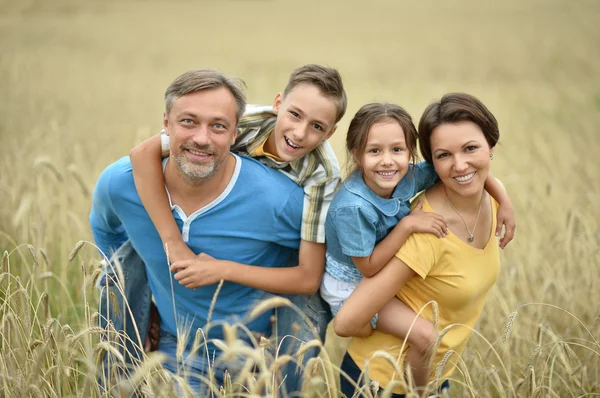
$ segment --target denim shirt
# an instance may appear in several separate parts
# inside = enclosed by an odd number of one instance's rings
[[[410,213],[410,199],[419,192],[432,186],[438,178],[432,164],[425,162],[420,162],[416,164],[410,164],[407,173],[397,185],[389,199],[382,198],[372,191],[365,183],[359,170],[354,172],[344,180],[342,187],[333,200],[329,209],[326,222],[326,240],[327,244],[326,271],[335,278],[350,283],[358,283],[362,276],[352,261],[352,257],[365,257],[370,256],[374,249],[375,245],[381,241],[401,219]]]

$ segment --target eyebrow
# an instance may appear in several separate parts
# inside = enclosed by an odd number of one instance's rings
[[[187,116],[193,118],[198,119],[201,117],[200,116],[192,112],[188,111],[185,111],[178,115],[179,118]],[[231,121],[227,118],[222,116],[218,116],[212,119],[213,121],[224,122],[231,124]]]
[[[470,145],[473,144],[480,144],[475,140],[470,140],[461,146],[461,148],[465,148],[465,147]],[[439,148],[440,149],[436,149],[433,153],[442,152],[449,152],[447,149]]]

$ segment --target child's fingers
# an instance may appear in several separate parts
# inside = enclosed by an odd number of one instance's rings
[[[191,261],[185,260],[181,260],[171,264],[170,269],[171,272],[177,272],[181,270],[185,269],[189,266],[190,262]]]
[[[502,227],[504,224],[504,220],[500,217],[498,217],[497,222],[497,224],[495,234],[497,237],[500,236],[500,235],[502,231]]]
[[[511,242],[514,237],[516,228],[515,225],[509,225],[505,226],[505,232],[503,238],[501,239],[500,246],[503,249],[510,242]]]

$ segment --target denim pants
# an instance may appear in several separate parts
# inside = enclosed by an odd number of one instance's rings
[[[113,329],[126,337],[117,343],[127,363],[134,363],[144,357],[142,351],[146,336],[150,317],[150,309],[152,294],[149,287],[144,263],[130,243],[126,242],[115,253],[112,258],[113,265],[117,260],[122,270],[122,282],[114,266],[107,265],[96,286],[100,289],[99,309],[100,326],[106,328],[110,320]],[[317,338],[324,341],[327,324],[332,318],[327,304],[321,298],[319,293],[311,295],[291,295],[287,296],[298,309],[284,307],[276,309],[276,322],[273,329],[277,336],[274,355],[281,354],[294,354],[304,343]],[[305,353],[301,361],[289,362],[282,371],[285,389],[288,394],[301,390],[302,369],[309,359],[319,354],[318,349],[311,349]],[[162,334],[159,350],[170,356],[173,352],[170,345],[172,341]],[[216,382],[222,381],[221,369],[214,369]],[[173,371],[182,367],[173,368],[167,362],[164,367]]]
[[[362,375],[362,371],[348,353],[346,352],[342,361],[341,370],[347,374],[354,382],[360,385],[359,381]],[[353,384],[345,377],[341,375],[340,380],[340,388],[342,392],[347,398],[354,397],[356,393],[356,390]],[[449,389],[449,383],[446,379],[441,385],[439,389],[440,392],[445,389]],[[394,398],[404,398],[406,394],[392,394],[391,397]],[[356,396],[360,398],[360,395]]]

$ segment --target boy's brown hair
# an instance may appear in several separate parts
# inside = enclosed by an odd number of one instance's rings
[[[469,121],[475,123],[482,131],[490,147],[494,147],[497,143],[499,139],[499,129],[497,120],[485,105],[478,99],[470,94],[462,93],[450,93],[443,96],[439,102],[435,102],[429,105],[425,110],[419,122],[419,145],[422,156],[428,163],[433,163],[430,140],[434,129],[445,123],[455,123],[465,121]]]
[[[293,70],[283,93],[283,97],[287,96],[297,85],[305,83],[314,85],[319,88],[323,95],[334,100],[336,104],[337,111],[335,123],[339,122],[345,114],[347,107],[347,97],[343,85],[341,76],[337,70],[330,67],[314,64],[307,64]]]

